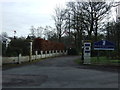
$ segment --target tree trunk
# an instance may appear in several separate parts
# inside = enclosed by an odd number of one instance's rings
[[[98,31],[97,33],[98,26],[97,19],[95,22],[95,41],[99,40],[98,39]]]
[[[108,21],[108,25],[107,34],[107,40],[109,40],[110,36],[110,31],[109,27],[109,23]]]

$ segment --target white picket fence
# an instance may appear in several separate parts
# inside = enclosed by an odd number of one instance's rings
[[[62,50],[64,51],[59,51],[58,53],[57,49],[54,53],[54,51],[49,51],[49,53],[47,53],[47,50],[44,55],[42,50],[41,52],[42,53],[38,55],[37,51],[34,53],[36,54],[31,56],[31,60],[30,61],[30,56],[22,56],[20,53],[18,57],[2,57],[2,64],[6,64],[13,63],[14,64],[15,63],[19,63],[19,64],[23,62],[30,62],[32,59],[32,61],[35,60],[45,58],[58,56],[67,55],[67,51]]]

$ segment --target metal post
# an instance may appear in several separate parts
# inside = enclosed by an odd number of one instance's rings
[[[99,60],[99,51],[98,49],[97,60]]]
[[[83,64],[84,61],[84,46],[82,46],[82,53],[81,58]]]

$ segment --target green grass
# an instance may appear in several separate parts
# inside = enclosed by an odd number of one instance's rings
[[[111,64],[109,65],[115,64],[119,64],[120,62],[120,60],[113,60],[109,59],[106,57],[91,57],[91,63],[94,64]]]
[[[94,65],[119,65],[120,64],[120,60],[111,60],[106,57],[98,57],[100,58],[96,57],[91,57],[91,64]],[[81,59],[77,59],[73,61],[78,64],[82,64],[82,63]]]
[[[82,64],[82,61],[79,59],[75,59],[74,62],[78,64]]]
[[[91,57],[91,63],[95,64],[102,63],[100,64],[104,63],[108,63],[109,62],[106,57]]]
[[[113,63],[120,63],[120,60],[109,60]]]

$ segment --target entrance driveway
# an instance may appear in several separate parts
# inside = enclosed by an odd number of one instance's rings
[[[80,58],[80,56],[64,56],[62,57],[58,57],[46,59],[42,61],[28,65],[9,69],[3,70],[3,88],[9,87],[10,88],[118,88],[118,72],[109,70],[105,70],[99,68],[101,67],[96,68],[92,67],[93,68],[90,68],[86,65],[79,65],[75,63],[74,64],[74,60]]]

